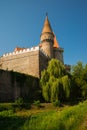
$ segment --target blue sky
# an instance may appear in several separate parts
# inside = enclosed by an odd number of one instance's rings
[[[46,14],[48,11],[48,15],[51,26],[56,36],[59,43],[60,47],[64,48],[64,60],[65,64],[69,64],[73,65],[77,63],[78,61],[82,61],[83,63],[87,63],[87,14],[87,0],[0,0],[0,55],[1,57],[3,53],[12,52],[16,46],[23,47],[30,47],[38,45],[40,41],[40,36]]]

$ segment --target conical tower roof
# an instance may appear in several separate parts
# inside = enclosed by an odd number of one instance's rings
[[[46,16],[46,17],[42,31],[42,35],[44,33],[53,33],[50,23],[48,19],[48,16]]]
[[[53,47],[55,48],[59,48],[59,44],[57,40],[55,34],[54,36],[54,42]]]

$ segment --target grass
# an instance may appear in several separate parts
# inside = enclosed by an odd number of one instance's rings
[[[25,122],[24,126],[22,126],[21,130],[29,130],[27,129],[34,130],[78,130],[79,126],[83,120],[84,118],[84,116],[87,112],[87,101],[83,103],[81,103],[78,105],[71,107],[65,109],[60,112],[61,111],[53,111],[42,113],[35,115],[31,116],[31,118]]]
[[[0,114],[0,129],[3,130],[16,130],[20,128],[23,124],[24,122],[25,124],[26,118],[22,117],[19,117],[13,114],[14,113],[9,111],[11,110],[7,111],[2,111],[4,112]]]
[[[14,112],[13,110],[5,110],[0,112],[0,129],[3,130],[79,130],[79,129],[83,123],[85,115],[87,114],[87,101],[82,102],[84,103],[79,103],[78,105],[72,106],[67,106],[59,108],[60,107],[55,108],[52,104],[40,104],[44,107],[38,109],[35,107],[34,109],[34,106],[29,110],[22,109],[24,110]],[[86,130],[85,128],[84,126],[84,130]]]

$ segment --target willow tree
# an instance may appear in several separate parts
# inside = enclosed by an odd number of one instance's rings
[[[48,67],[48,68],[41,73],[41,79],[40,81],[42,89],[42,94],[45,100],[49,102],[52,102],[56,100],[63,100],[67,98],[69,98],[70,94],[70,80],[68,75],[64,66],[60,61],[56,59],[53,59],[49,62]]]

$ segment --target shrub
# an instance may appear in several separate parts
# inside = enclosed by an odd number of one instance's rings
[[[55,100],[53,103],[53,104],[55,107],[59,106],[60,108],[61,105],[60,100]]]
[[[40,108],[41,104],[39,100],[36,101],[35,100],[33,104],[36,106],[38,107],[36,108]]]
[[[22,108],[24,106],[24,102],[23,98],[19,97],[21,98],[16,99],[15,102],[15,106],[19,107],[17,108]]]

